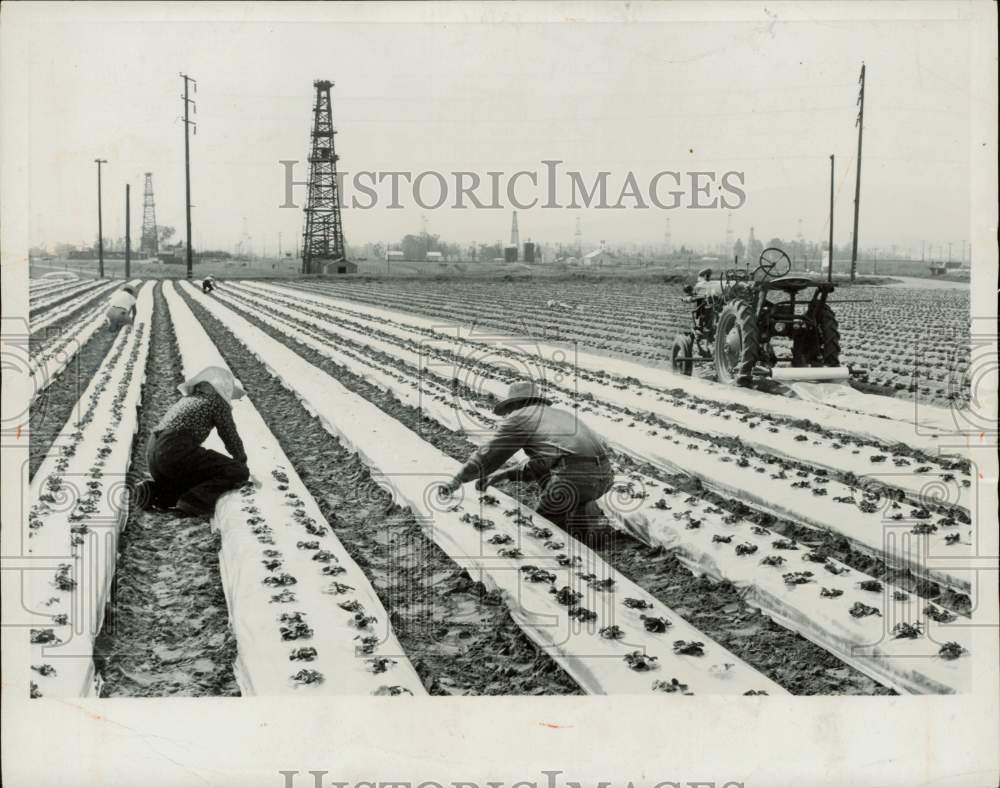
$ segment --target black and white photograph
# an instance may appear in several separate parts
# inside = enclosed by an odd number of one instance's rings
[[[12,785],[269,785],[274,787],[429,785],[993,786],[998,785],[997,428],[997,4],[975,1],[877,3],[6,3],[0,14],[2,107],[4,783]]]

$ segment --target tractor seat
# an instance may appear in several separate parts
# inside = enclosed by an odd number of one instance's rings
[[[812,279],[808,277],[794,276],[786,276],[776,278],[767,282],[768,289],[775,289],[790,293],[795,293],[806,288],[816,286],[816,282]]]

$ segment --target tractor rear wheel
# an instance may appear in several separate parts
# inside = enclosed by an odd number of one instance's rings
[[[816,316],[817,336],[797,336],[794,340],[792,349],[793,367],[836,367],[840,365],[840,336],[837,318],[831,307],[824,303],[819,308]]]
[[[672,368],[674,373],[688,376],[692,375],[694,346],[693,337],[689,334],[677,334],[674,339],[671,352]]]
[[[748,302],[741,300],[732,300],[725,305],[719,315],[717,323],[714,359],[718,381],[726,384],[748,385],[752,378],[752,371],[760,356],[760,340],[758,328],[752,307]]]

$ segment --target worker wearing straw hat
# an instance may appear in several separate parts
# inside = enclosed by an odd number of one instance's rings
[[[229,370],[221,367],[208,367],[177,387],[183,396],[172,405],[153,430],[147,450],[147,463],[152,478],[141,483],[137,492],[138,503],[146,509],[171,509],[183,516],[212,515],[217,500],[225,492],[239,487],[249,479],[246,453],[233,420],[230,402],[244,397],[245,391]],[[230,456],[200,446],[215,428]]]
[[[111,331],[117,331],[123,324],[132,322],[136,314],[136,288],[129,284],[116,291],[109,300],[109,304],[106,313],[107,329]]]
[[[451,480],[442,486],[445,493],[450,495],[466,482],[476,479],[479,491],[504,480],[527,482],[536,481],[542,485],[542,494],[536,509],[539,514],[560,525],[580,525],[587,505],[604,495],[612,487],[613,477],[608,451],[603,441],[571,411],[555,408],[536,383],[526,381],[512,383],[506,397],[495,406],[494,413],[504,418],[492,439],[478,449]],[[497,470],[520,449],[529,458],[521,465],[502,471]]]

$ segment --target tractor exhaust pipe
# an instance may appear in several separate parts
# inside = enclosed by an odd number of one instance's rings
[[[840,367],[776,367],[769,369],[760,369],[761,374],[770,377],[774,380],[786,382],[840,381],[849,379],[850,371],[848,367],[842,366]]]

